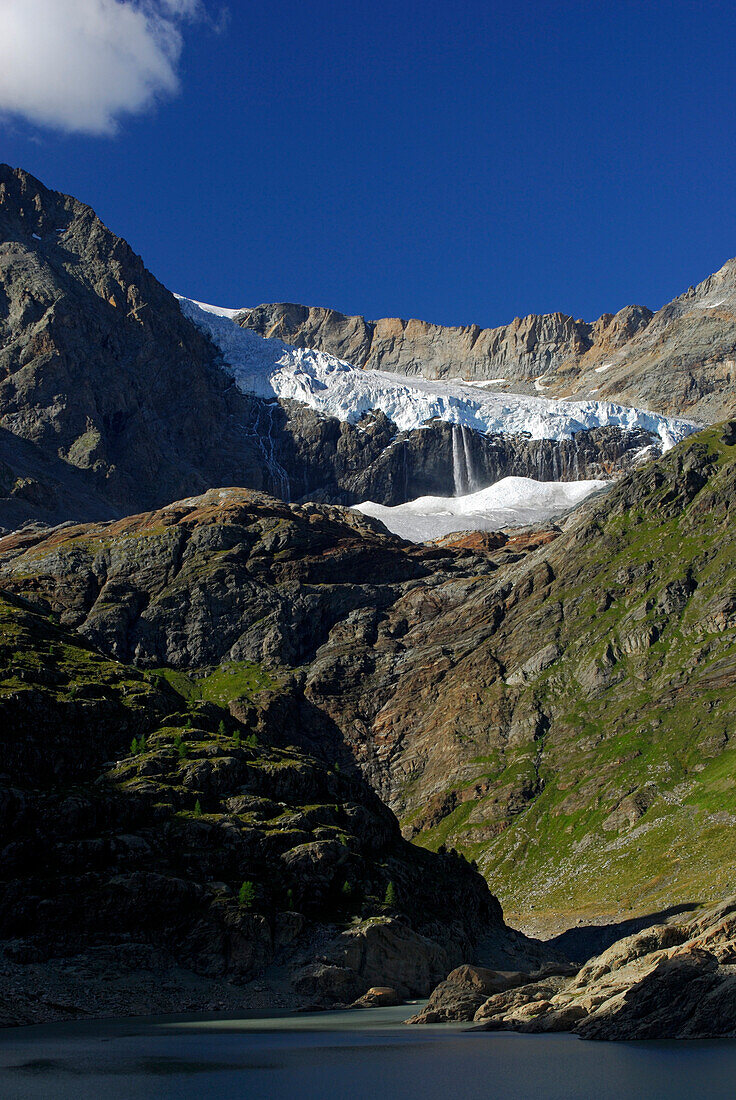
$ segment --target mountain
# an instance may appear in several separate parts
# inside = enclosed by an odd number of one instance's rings
[[[470,341],[506,359],[516,392],[498,393],[496,374],[468,384],[462,360],[440,334],[420,376],[408,324],[384,348],[373,329],[350,323],[342,347],[356,362],[250,330],[250,316],[175,298],[88,208],[19,171],[0,167],[0,524],[0,1002],[0,1023],[24,1023],[68,1016],[346,1004],[381,983],[399,997],[424,996],[440,981],[452,1002],[485,1006],[487,1026],[576,1026],[589,1035],[687,1034],[702,1004],[725,1005],[731,986],[730,898],[735,887],[733,726],[736,715],[736,577],[731,534],[736,495],[736,419],[700,432],[682,411],[710,418],[731,401],[728,350],[733,265],[655,315],[635,309],[588,327],[561,317],[519,326],[519,339]],[[395,506],[412,525],[419,496],[433,496],[433,514],[505,500],[510,475],[557,483],[527,486],[536,530],[452,532],[434,542],[406,543],[369,515]],[[507,928],[498,901],[529,932],[549,933],[581,920],[604,922],[597,951],[633,921],[637,931],[703,902],[720,904],[698,920],[615,949],[581,978],[552,949]],[[652,1001],[676,1001],[686,982],[689,1017],[673,1022],[649,1011]],[[573,513],[550,516],[591,488],[583,480],[602,475],[609,483]],[[561,403],[546,395],[587,384],[597,393]],[[720,1026],[708,1008],[694,1033],[711,1035]],[[495,361],[486,352],[473,369],[490,372]],[[581,929],[562,940],[582,951]]]
[[[215,349],[182,315],[174,297],[153,278],[127,244],[104,227],[89,207],[47,188],[26,173],[1,166],[0,173],[0,449],[6,525],[34,514],[57,521],[76,515],[108,516],[207,487],[225,472],[244,472],[253,484],[263,484],[261,452],[253,440],[244,438],[241,423],[249,417],[245,402],[217,366]]]
[[[697,434],[582,507],[564,527],[527,540],[459,541],[441,546],[407,545],[358,514],[324,506],[286,504],[239,490],[224,490],[125,521],[9,536],[0,542],[0,584],[48,606],[110,656],[152,667],[165,664],[200,675],[233,662],[253,662],[288,685],[300,718],[284,722],[289,743],[358,771],[401,818],[405,835],[429,849],[453,845],[478,862],[507,911],[541,923],[622,911],[648,912],[665,905],[718,898],[734,886],[731,735],[736,705],[736,587],[730,533],[736,489],[736,430],[732,424]]]
[[[229,319],[176,300],[150,273],[129,246],[105,227],[89,207],[44,185],[24,171],[0,165],[0,527],[11,530],[25,523],[108,519],[156,507],[219,485],[236,484],[299,500],[396,505],[422,495],[448,493],[456,483],[470,487],[472,475],[485,485],[509,475],[551,480],[596,477],[630,467],[649,446],[666,447],[693,426],[591,401],[576,411],[545,400],[502,401],[480,390],[436,388],[432,396],[381,375],[367,394],[359,395],[348,366],[326,355],[283,348],[247,332]],[[461,456],[457,432],[465,428]]]
[[[0,827],[0,957],[1,1025],[80,1016],[320,1003],[350,1002],[373,985],[392,985],[401,996],[421,996],[455,964],[479,953],[496,964],[536,965],[551,953],[507,929],[483,878],[460,856],[433,856],[402,840],[397,822],[361,778],[316,760],[302,749],[276,747],[293,704],[274,679],[252,667],[224,668],[198,680],[165,668],[147,672],[105,657],[80,636],[27,602],[5,595],[0,597]],[[240,701],[237,719],[226,707],[232,698]],[[383,903],[392,882],[393,901]]]
[[[736,413],[736,260],[730,260],[716,273],[654,313],[642,306],[630,306],[589,323],[558,313],[518,318],[508,325],[484,330],[475,325],[450,327],[388,317],[374,322],[332,310],[282,303],[263,305],[240,312],[237,320],[258,333],[300,347],[319,348],[361,367],[424,377],[491,380],[514,392],[613,401],[710,424]]]

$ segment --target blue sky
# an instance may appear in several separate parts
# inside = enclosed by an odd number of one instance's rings
[[[286,299],[378,316],[416,316],[442,323],[496,325],[522,314],[557,310],[590,318],[636,301],[656,308],[736,255],[736,15],[730,3],[590,2],[352,2],[272,0],[267,4],[228,0],[229,20],[217,27],[201,20],[177,23],[184,45],[172,62],[181,86],[141,113],[121,115],[116,134],[71,133],[33,122],[18,108],[0,119],[0,157],[89,202],[111,228],[128,239],[166,286],[202,300],[230,306]],[[224,2],[205,0],[209,14],[219,21]],[[196,0],[157,0],[173,9]],[[78,0],[111,5],[117,0]]]

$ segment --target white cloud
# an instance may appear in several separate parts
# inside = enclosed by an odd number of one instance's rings
[[[180,87],[177,70],[182,48],[182,25],[185,20],[201,17],[204,13],[201,0],[0,0],[0,112],[19,116],[35,124],[65,131],[99,135],[115,133],[120,116],[142,112],[152,107],[159,97],[176,94]]]

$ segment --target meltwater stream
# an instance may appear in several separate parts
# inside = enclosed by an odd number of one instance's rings
[[[89,1100],[112,1096],[117,1100],[195,1100],[262,1100],[449,1100],[618,1100],[623,1096],[642,1100],[684,1100],[707,1095],[710,1100],[733,1098],[736,1078],[736,1041],[604,1043],[584,1042],[568,1035],[528,1036],[505,1033],[468,1033],[461,1024],[409,1028],[401,1022],[416,1010],[416,1006],[263,1018],[189,1017],[91,1021],[0,1030],[0,1095],[6,1100]]]

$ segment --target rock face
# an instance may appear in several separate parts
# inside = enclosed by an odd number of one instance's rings
[[[462,967],[452,973],[433,993],[426,1010],[407,1022],[424,1023],[440,1019],[476,1021],[479,1030],[512,1030],[526,1032],[573,1031],[582,1038],[615,1040],[736,1037],[736,897],[704,911],[692,923],[659,925],[619,941],[601,955],[591,960],[572,978],[527,975],[526,980],[509,982],[505,989],[491,989],[493,981],[471,983],[464,973],[475,968]],[[473,1004],[487,988],[490,994],[472,1012]]]
[[[256,677],[194,679],[165,669],[150,674],[104,657],[79,636],[23,601],[2,595],[0,609],[0,1024],[15,1024],[85,1015],[350,1002],[376,985],[391,985],[400,997],[423,996],[454,964],[493,943],[498,964],[534,965],[546,950],[505,928],[499,906],[480,875],[461,857],[432,855],[402,841],[396,820],[360,777],[320,761],[301,750],[275,748],[287,711],[273,704],[281,690],[273,683],[264,697]],[[240,703],[230,711],[219,702],[230,697]],[[391,882],[391,909],[383,903]]]
[[[525,540],[451,540],[443,546],[410,546],[384,534],[376,524],[335,507],[289,505],[240,490],[225,490],[125,521],[9,536],[0,543],[0,583],[25,597],[43,601],[105,653],[150,668],[165,664],[228,684],[228,676],[255,678],[265,692],[272,680],[285,686],[269,707],[279,716],[280,740],[358,771],[401,818],[405,837],[431,848],[454,846],[477,861],[511,913],[599,911],[600,905],[637,914],[727,892],[735,854],[730,785],[731,735],[736,713],[736,589],[731,534],[736,496],[736,457],[731,426],[705,431],[626,479],[559,530]]]
[[[268,338],[277,338],[293,346],[319,348],[361,367],[432,378],[457,377],[473,380],[501,378],[505,381],[533,384],[536,378],[550,374],[589,355],[594,358],[619,348],[650,322],[653,313],[644,307],[628,306],[615,315],[606,314],[593,324],[558,313],[516,318],[512,324],[492,329],[480,329],[477,325],[446,327],[415,320],[384,318],[371,323],[360,316],[347,316],[330,309],[276,303],[245,310],[238,316],[241,323]]]
[[[213,347],[182,315],[175,299],[147,270],[128,245],[105,228],[89,207],[45,187],[29,174],[2,166],[0,170],[0,435],[2,446],[5,523],[33,514],[62,520],[74,515],[109,515],[209,487],[217,470],[244,471],[254,486],[267,486],[260,447],[235,428],[233,418],[252,419],[253,411],[218,368]]]
[[[288,497],[296,501],[313,500],[350,505],[370,500],[392,506],[423,496],[453,496],[457,476],[454,454],[453,431],[451,424],[434,422],[419,430],[401,432],[380,412],[364,419],[361,431],[334,420],[318,421],[316,427],[309,409],[304,415],[290,402],[288,420],[275,414],[274,438],[279,442],[282,466],[288,472]],[[647,432],[607,427],[579,431],[569,440],[534,440],[522,435],[486,435],[465,429],[463,446],[464,456],[460,479],[464,491],[470,491],[471,484],[483,488],[509,476],[529,477],[541,481],[569,481],[613,477],[639,464],[646,447],[658,454],[660,444]],[[316,470],[323,470],[323,482],[316,484]],[[334,436],[334,444],[325,443],[327,432]]]
[[[504,388],[517,392],[543,392],[546,396],[579,397],[589,396],[686,416],[705,424],[736,413],[736,260],[730,260],[716,273],[655,313],[641,306],[631,306],[588,323],[559,313],[515,319],[510,325],[484,330],[477,326],[445,327],[420,321],[386,318],[373,322],[328,310],[281,303],[259,306],[240,315],[240,322],[267,337],[275,337],[294,345],[320,348],[359,366],[435,378],[504,379]]]

